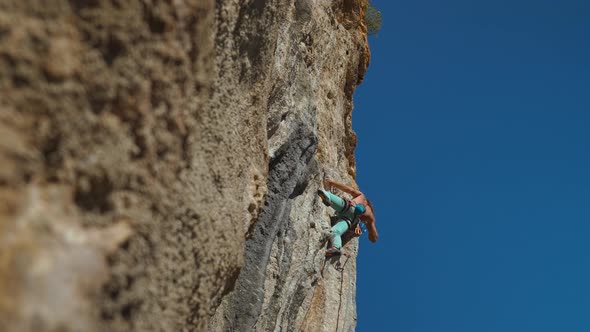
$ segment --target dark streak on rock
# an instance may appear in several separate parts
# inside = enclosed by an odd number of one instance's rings
[[[299,184],[308,182],[309,173],[308,169],[317,147],[317,138],[311,129],[302,122],[286,141],[287,143],[278,150],[275,157],[269,163],[268,192],[265,206],[257,222],[252,236],[246,244],[245,264],[238,279],[234,293],[230,296],[229,305],[225,317],[228,321],[226,326],[230,326],[236,331],[250,331],[256,323],[261,312],[264,296],[264,289],[265,271],[273,244],[279,231],[284,229],[288,222],[291,205],[290,198],[297,189]]]

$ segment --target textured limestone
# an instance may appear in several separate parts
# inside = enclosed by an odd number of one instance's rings
[[[244,233],[245,195],[247,181],[265,170],[257,170],[246,148],[240,149],[218,142],[228,129],[223,121],[208,121],[220,110],[204,110],[214,82],[214,1],[15,1],[0,2],[0,131],[3,135],[0,151],[2,209],[0,214],[2,229],[0,276],[2,283],[0,325],[15,331],[87,331],[202,330],[217,298],[230,289],[242,263],[243,238],[234,235]],[[101,238],[98,242],[111,243],[110,232],[117,231],[129,237],[114,252],[89,248],[70,258],[64,254],[87,246],[85,238]],[[42,193],[38,204],[28,203],[31,191]],[[227,113],[238,121],[252,114]],[[132,234],[116,225],[126,219]],[[46,194],[59,187],[62,194]],[[249,129],[247,123],[232,130]],[[31,289],[40,280],[47,280]]]
[[[261,45],[274,45],[274,53],[263,57],[259,64],[266,74],[257,92],[267,95],[267,122],[269,166],[265,204],[246,244],[245,265],[238,278],[234,291],[226,296],[209,325],[210,331],[353,331],[356,320],[355,295],[357,240],[350,241],[345,247],[345,252],[352,256],[330,259],[325,265],[323,256],[329,224],[328,210],[318,202],[315,194],[325,174],[344,183],[354,183],[355,169],[353,151],[356,144],[356,137],[351,128],[352,93],[364,74],[368,58],[360,1],[281,1],[277,2],[256,2],[260,5],[247,14],[250,20],[267,27],[272,26],[264,36]],[[231,12],[231,5],[217,9],[223,12]]]
[[[257,330],[352,331],[355,324],[356,239],[348,243],[345,250],[353,256],[322,263],[329,214],[314,196],[324,174],[346,183],[354,183],[356,137],[351,128],[352,94],[367,68],[368,54],[360,0],[260,0],[238,1],[186,0],[164,1],[140,0],[9,0],[0,2],[0,242],[0,326],[7,331],[238,331]]]

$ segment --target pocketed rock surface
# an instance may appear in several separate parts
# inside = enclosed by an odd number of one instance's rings
[[[350,255],[323,261],[330,211],[314,196],[324,175],[354,186],[356,136],[351,128],[352,94],[364,75],[369,58],[361,0],[253,0],[245,1],[179,0],[175,1],[133,0],[8,0],[0,2],[0,279],[0,326],[6,331],[353,331],[356,323],[355,292],[357,239],[350,240],[343,249]]]

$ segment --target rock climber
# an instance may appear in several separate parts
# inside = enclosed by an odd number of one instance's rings
[[[330,238],[331,242],[331,246],[326,253],[326,257],[335,256],[340,255],[340,250],[342,246],[342,235],[349,230],[354,230],[356,235],[360,235],[361,231],[359,223],[359,220],[366,224],[369,235],[370,242],[376,242],[378,238],[378,234],[375,225],[375,218],[372,203],[367,199],[363,193],[351,187],[335,182],[327,178],[323,187],[328,188],[332,186],[345,192],[352,196],[352,200],[348,200],[323,189],[318,190],[318,194],[326,206],[330,206],[336,211],[336,215],[338,219],[331,229]]]

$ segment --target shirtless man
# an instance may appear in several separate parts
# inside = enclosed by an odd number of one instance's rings
[[[328,179],[325,182],[325,187],[333,186],[349,194],[353,197],[348,205],[346,200],[325,190],[319,190],[318,194],[326,205],[333,208],[340,219],[335,223],[331,230],[331,247],[326,251],[326,256],[332,256],[339,255],[342,244],[341,236],[350,229],[354,229],[356,234],[360,234],[360,227],[357,220],[364,222],[369,233],[369,241],[376,242],[378,238],[378,234],[375,225],[375,218],[372,203],[367,199],[363,193],[353,188]]]

